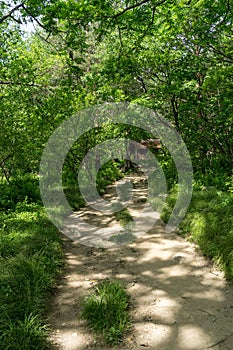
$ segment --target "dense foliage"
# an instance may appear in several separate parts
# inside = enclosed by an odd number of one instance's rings
[[[209,257],[221,263],[229,279],[233,279],[232,262],[232,220],[229,219],[232,207],[233,177],[232,171],[233,159],[232,141],[233,137],[233,31],[232,0],[156,0],[78,0],[39,0],[9,1],[0,2],[0,217],[1,221],[0,262],[2,270],[0,300],[3,305],[9,304],[9,308],[1,305],[1,343],[5,349],[43,349],[45,332],[41,317],[41,307],[59,269],[61,257],[59,238],[44,216],[38,186],[38,174],[41,156],[47,140],[60,123],[86,107],[107,102],[125,101],[146,106],[159,112],[172,123],[182,136],[190,153],[193,163],[195,192],[188,215],[182,225],[184,232],[191,235]],[[70,203],[74,208],[84,204],[76,181],[80,164],[86,152],[100,142],[113,138],[127,137],[137,141],[151,137],[142,130],[130,129],[123,125],[108,125],[88,131],[74,144],[66,158],[63,170],[64,189]],[[129,170],[131,163],[118,160],[109,162],[101,168],[96,181],[101,194],[106,184],[121,176],[121,170]],[[177,175],[174,163],[166,148],[162,147],[157,156],[166,176],[168,188],[173,191],[164,216],[169,213],[173,204],[173,196]],[[16,340],[19,334],[25,342],[18,346]],[[129,219],[125,212],[118,219]],[[218,229],[221,224],[221,235]]]
[[[15,1],[15,10],[11,2],[4,2],[0,8],[1,36],[1,82],[1,156],[0,161],[1,171],[8,177],[19,172],[38,171],[39,162],[44,143],[59,123],[79,110],[88,106],[104,102],[129,101],[145,105],[159,111],[174,124],[184,139],[191,155],[197,180],[199,176],[206,185],[215,185],[227,188],[231,181],[233,152],[232,147],[232,73],[232,1],[160,1],[147,0],[139,2],[131,1],[70,1],[26,1],[22,3]],[[21,24],[31,22],[36,26],[35,34],[22,36],[22,31],[26,26]],[[80,155],[77,150],[76,155],[80,160]]]

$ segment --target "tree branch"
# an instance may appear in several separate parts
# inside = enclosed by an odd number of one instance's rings
[[[148,25],[146,29],[140,38],[140,42],[142,42],[142,41],[149,31],[150,27],[154,24],[155,13],[156,7],[154,4],[152,11],[152,16],[151,20]]]
[[[116,18],[120,16],[126,12],[133,9],[137,7],[139,7],[144,4],[149,2],[152,0],[144,0],[140,2],[125,8],[126,9],[124,9],[116,14],[112,16],[109,17],[113,18]]]
[[[49,32],[49,36],[51,32],[58,34],[59,33],[66,33],[66,31],[61,30],[60,31],[57,27],[52,29],[52,30],[43,25],[30,11],[26,8],[24,4],[23,3],[22,7],[27,14],[42,28],[47,32]]]
[[[118,29],[119,38],[120,42],[120,47],[122,50],[123,46],[122,38],[121,27],[120,29],[119,25],[117,25]]]
[[[34,19],[32,20],[35,20],[37,24],[45,30],[48,31],[48,29],[34,16],[24,5],[23,3],[22,6],[22,7],[27,14],[32,18]]]
[[[16,6],[12,9],[5,15],[0,18],[0,24],[5,20],[8,18],[10,18],[12,14],[20,8],[24,6],[24,4],[22,3]],[[14,17],[13,19],[15,20]]]
[[[151,0],[143,0],[140,2],[135,4],[128,7],[127,7],[121,11],[116,14],[112,16],[109,17],[111,18],[116,18],[122,15],[126,12],[135,8],[139,7],[144,4],[151,2]],[[160,1],[155,4],[154,3],[154,8],[161,5],[162,4],[168,0],[162,0]]]
[[[147,94],[147,88],[145,84],[144,80],[142,76],[138,76],[137,79],[138,81],[141,85],[141,87],[145,94],[146,92]]]
[[[22,24],[22,21],[19,19],[17,19],[12,16],[9,17],[19,24]]]
[[[208,45],[214,52],[219,54],[226,58],[227,59],[229,63],[232,63],[233,62],[233,58],[228,55],[224,53],[219,49],[214,47],[212,44],[208,44]]]

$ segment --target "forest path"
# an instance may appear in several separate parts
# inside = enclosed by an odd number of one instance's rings
[[[159,219],[152,229],[132,243],[107,249],[90,247],[76,243],[64,237],[64,248],[66,259],[66,268],[65,275],[59,282],[50,307],[48,318],[53,330],[51,337],[55,349],[63,350],[112,349],[93,336],[86,326],[84,321],[80,319],[80,315],[83,299],[94,290],[95,283],[106,278],[115,278],[121,280],[126,287],[132,299],[131,319],[133,324],[132,331],[117,348],[121,350],[151,349],[158,350],[231,350],[233,342],[233,287],[226,282],[222,273],[215,268],[197,252],[195,246],[173,233],[167,234],[163,223]],[[95,215],[86,208],[79,211],[85,219],[93,223],[102,220],[93,216]],[[133,214],[139,214],[142,205],[136,196],[134,203]],[[142,183],[139,177],[133,177],[132,181],[139,185],[141,189],[137,194],[142,198]],[[110,186],[106,196],[110,198],[115,195],[114,188]],[[119,224],[111,219],[111,227]]]

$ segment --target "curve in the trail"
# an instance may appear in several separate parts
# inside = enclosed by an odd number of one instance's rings
[[[72,240],[91,247],[98,247],[107,248],[130,243],[148,231],[156,222],[160,218],[160,213],[153,209],[148,199],[147,179],[145,175],[134,174],[130,175],[126,175],[123,180],[116,181],[113,185],[108,186],[106,194],[103,197],[105,201],[106,205],[104,212],[94,209],[97,205],[95,201],[94,206],[90,205],[78,211],[73,213],[64,220],[64,227],[61,231]],[[126,208],[132,219],[124,228],[117,220],[117,211],[113,208],[122,208]],[[160,198],[160,207],[162,207],[164,199]],[[127,192],[126,185],[132,185]],[[128,192],[129,196],[125,193]]]

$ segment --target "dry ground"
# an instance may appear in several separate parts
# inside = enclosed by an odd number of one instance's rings
[[[107,278],[114,278],[122,281],[131,295],[132,305],[131,310],[132,330],[117,348],[121,350],[151,349],[158,350],[233,350],[233,287],[226,282],[221,272],[199,254],[194,245],[186,241],[174,233],[169,234],[165,233],[164,225],[159,219],[152,229],[132,243],[118,247],[102,248],[90,247],[73,242],[64,236],[64,247],[66,259],[66,268],[65,275],[59,282],[52,301],[48,318],[53,330],[51,337],[55,349],[63,350],[112,349],[94,337],[80,318],[80,314],[83,299],[92,292],[97,281]],[[80,212],[89,221],[95,221],[94,215],[86,207]],[[140,204],[136,199],[137,207],[134,199],[133,212],[140,211]],[[137,183],[141,180],[136,176],[133,181]],[[118,224],[113,219],[110,225]],[[110,189],[110,197],[115,195]]]

